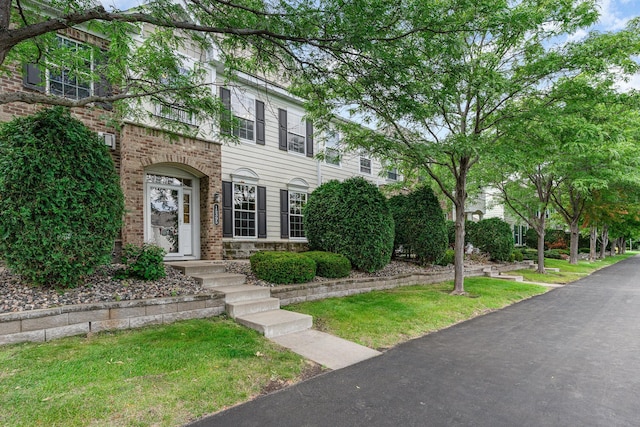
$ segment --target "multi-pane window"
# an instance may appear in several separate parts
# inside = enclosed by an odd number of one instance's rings
[[[339,145],[340,141],[339,134],[336,130],[330,130],[327,134],[325,145],[325,162],[329,164],[339,166],[340,164],[340,156]]]
[[[371,174],[372,172],[372,164],[371,159],[362,155],[360,157],[360,172],[366,174]]]
[[[239,138],[251,141],[254,141],[255,119],[256,114],[255,107],[255,99],[248,95],[240,92],[234,92],[231,97],[231,109],[236,120],[233,130],[233,134]]]
[[[287,127],[287,147],[288,151],[296,152],[301,154],[305,154],[306,136],[306,123],[303,119],[303,116],[294,112],[288,112]]]
[[[257,206],[256,199],[256,186],[236,183],[234,183],[234,205],[233,209],[234,215],[234,236],[243,237],[256,237],[256,210]]]
[[[516,246],[522,246],[526,245],[526,239],[527,227],[523,225],[514,225],[514,242]]]
[[[398,179],[398,175],[397,168],[391,168],[387,170],[387,179],[395,181],[399,180]]]
[[[60,46],[70,51],[70,58],[74,58],[73,63],[68,63],[53,65],[49,66],[48,75],[48,81],[49,93],[53,95],[61,96],[72,99],[81,99],[91,96],[91,80],[89,74],[92,68],[91,53],[89,47],[84,44],[58,36],[57,36]]]
[[[291,238],[304,238],[305,236],[302,211],[307,201],[307,193],[299,192],[289,191],[289,234]]]

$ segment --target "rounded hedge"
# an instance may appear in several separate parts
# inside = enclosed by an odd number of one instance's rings
[[[340,254],[321,251],[310,251],[300,253],[314,260],[317,266],[316,273],[317,276],[328,278],[341,278],[349,276],[351,269],[351,263],[346,257]]]
[[[304,210],[305,233],[311,249],[343,254],[355,268],[369,272],[377,271],[389,263],[392,256],[394,236],[394,221],[385,198],[376,186],[360,177],[355,177],[342,182],[331,181],[320,186],[311,194]]]
[[[25,118],[18,118],[0,125],[0,232],[3,237],[0,241],[0,254],[10,269],[32,283],[39,285],[48,284],[67,287],[76,286],[84,275],[90,274],[96,266],[110,262],[114,241],[121,227],[124,208],[123,197],[115,167],[108,150],[97,134],[91,131],[81,122],[71,117],[69,111],[60,107],[54,107]]]
[[[270,283],[279,284],[306,283],[313,280],[316,274],[316,262],[311,258],[298,253],[275,251],[262,251],[254,254],[250,257],[250,263],[252,271],[259,279],[264,280]]]
[[[394,219],[396,232],[394,243],[397,249],[400,245],[410,248],[421,263],[435,263],[443,257],[449,241],[447,225],[443,211],[437,198],[430,187],[422,187],[407,195],[399,195],[392,198],[390,204]]]
[[[469,236],[471,243],[481,251],[489,254],[492,260],[503,261],[509,260],[514,249],[514,241],[511,226],[504,221],[498,218],[492,218],[479,221],[475,226],[473,230],[473,234]]]

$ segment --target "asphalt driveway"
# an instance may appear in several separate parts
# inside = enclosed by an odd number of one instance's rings
[[[582,280],[504,309],[401,345],[373,359],[323,375],[284,390],[236,407],[197,422],[197,426],[543,426],[640,426],[640,257],[633,257],[595,273]]]

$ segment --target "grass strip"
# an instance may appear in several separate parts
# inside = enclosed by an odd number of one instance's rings
[[[316,328],[372,348],[383,349],[446,327],[467,319],[495,310],[547,291],[546,287],[483,277],[465,278],[465,289],[472,297],[452,296],[453,282],[447,282],[433,285],[423,285],[403,287],[340,298],[333,298],[287,306],[286,309],[312,315]]]
[[[295,380],[308,365],[299,355],[283,350],[253,331],[221,318],[194,320],[136,330],[97,334],[87,337],[70,337],[46,343],[29,343],[0,347],[0,425],[21,426],[71,426],[98,425],[121,426],[168,426],[181,425],[202,416],[250,399],[273,381],[285,382]]]

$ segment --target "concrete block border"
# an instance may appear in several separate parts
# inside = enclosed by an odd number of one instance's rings
[[[225,311],[224,294],[212,290],[211,294],[87,304],[64,306],[52,308],[0,314],[0,345],[28,342],[42,342],[68,336],[85,334],[109,330],[130,329],[156,324],[164,324],[182,320],[218,316]],[[390,277],[343,279],[284,286],[270,287],[272,297],[279,298],[281,306],[300,302],[345,296],[373,291],[420,284],[431,284],[453,279],[453,270],[421,274],[407,274]],[[526,267],[528,262],[492,266],[495,271],[506,271]],[[483,267],[465,270],[465,277],[484,276]]]

